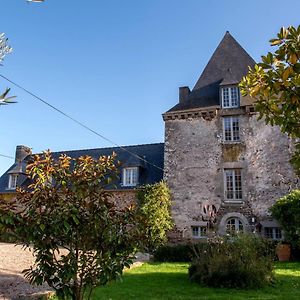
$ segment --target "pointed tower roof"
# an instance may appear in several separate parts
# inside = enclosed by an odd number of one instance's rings
[[[253,67],[255,65],[255,61],[251,57],[232,36],[228,31],[227,31],[209,61],[186,101],[179,103],[169,111],[183,110],[200,107],[205,107],[219,105],[219,91],[220,85],[238,84],[243,76],[247,74],[249,66]]]
[[[237,79],[232,72],[231,69],[228,69],[224,76],[223,80],[221,81],[220,86],[231,85],[238,84],[240,80]]]

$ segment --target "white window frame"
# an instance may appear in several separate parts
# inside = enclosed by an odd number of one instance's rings
[[[207,238],[207,227],[205,226],[191,226],[192,237],[195,238]]]
[[[240,91],[238,86],[225,86],[227,87],[222,87],[221,90],[222,108],[238,108],[240,105]],[[225,99],[225,93],[227,94],[228,98]],[[233,94],[236,93],[236,98],[233,97]]]
[[[13,190],[16,189],[17,185],[18,175],[16,174],[10,174],[9,176],[8,189],[9,189]]]
[[[131,186],[135,186],[137,185],[139,180],[139,176],[138,167],[125,167],[127,168],[123,168],[122,177],[122,185],[125,186],[129,187]]]
[[[242,170],[240,169],[224,169],[224,193],[225,201],[228,202],[241,202],[243,199],[242,177]],[[230,176],[232,180],[232,191],[229,191],[227,183],[231,183],[228,180]],[[229,192],[232,193],[232,197],[228,198]]]
[[[265,238],[275,240],[282,240],[283,238],[283,236],[282,231],[280,227],[265,227],[263,228],[264,236]],[[267,235],[266,230],[270,230],[271,234],[271,236]],[[279,233],[277,232],[275,231],[279,231]],[[280,235],[281,236],[277,236],[279,235]]]
[[[233,234],[240,233],[244,232],[245,228],[244,224],[243,224],[242,220],[236,217],[231,217],[226,220],[226,233],[231,235]],[[230,221],[230,225],[229,223]]]
[[[226,142],[239,142],[240,140],[240,118],[237,116],[232,116],[228,117],[223,117],[223,141]],[[229,126],[229,139],[227,139],[228,136],[226,135],[227,129],[226,131],[228,124]],[[237,124],[237,128],[233,125]]]

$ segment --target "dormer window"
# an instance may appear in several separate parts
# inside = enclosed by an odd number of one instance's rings
[[[123,169],[123,175],[122,180],[123,186],[136,186],[138,183],[138,167],[127,167]]]
[[[17,183],[18,175],[16,174],[13,174],[9,175],[8,189],[16,189],[17,185]]]
[[[223,87],[221,88],[222,106],[224,108],[235,108],[239,107],[240,94],[239,89],[237,86],[234,86],[230,87]]]

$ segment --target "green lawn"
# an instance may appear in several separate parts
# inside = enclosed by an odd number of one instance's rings
[[[143,266],[132,269],[126,272],[123,278],[123,282],[113,283],[107,286],[99,288],[94,292],[93,299],[118,300],[136,299],[140,300],[145,299],[223,299],[282,299],[286,300],[295,299],[300,299],[300,263],[276,263],[276,282],[274,286],[258,290],[212,289],[214,288],[204,288],[189,282],[187,276],[187,272],[188,264],[182,263],[144,264]]]

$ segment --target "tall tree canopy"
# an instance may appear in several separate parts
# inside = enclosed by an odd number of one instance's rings
[[[278,125],[283,132],[287,133],[290,137],[300,138],[300,26],[296,27],[290,26],[291,27],[281,29],[276,38],[270,40],[271,45],[277,49],[273,53],[269,51],[267,55],[262,56],[262,61],[256,65],[253,69],[250,68],[248,75],[242,81],[240,85],[243,96],[249,95],[256,100],[256,109],[260,114],[259,118],[264,118],[267,124]],[[296,169],[300,170],[300,146],[298,142],[296,152],[293,159]]]

